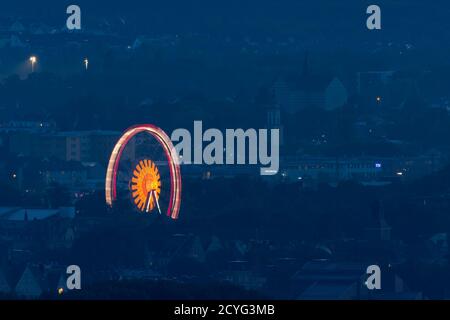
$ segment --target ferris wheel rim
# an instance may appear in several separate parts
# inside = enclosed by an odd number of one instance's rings
[[[181,180],[179,160],[176,150],[167,134],[160,128],[151,124],[139,124],[126,129],[114,147],[109,160],[106,176],[105,187],[105,194],[106,202],[111,208],[117,197],[117,174],[120,161],[123,151],[131,139],[138,134],[144,132],[148,133],[156,139],[163,149],[169,166],[170,178],[170,198],[167,213],[167,215],[173,219],[178,219],[181,199]]]

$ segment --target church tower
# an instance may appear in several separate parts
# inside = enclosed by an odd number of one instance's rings
[[[283,127],[281,121],[281,115],[280,108],[279,104],[272,104],[274,105],[269,105],[267,109],[267,129],[279,129],[280,141],[280,145],[281,147],[284,143],[284,132]]]

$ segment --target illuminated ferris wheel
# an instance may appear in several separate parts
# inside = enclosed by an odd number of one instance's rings
[[[170,139],[163,130],[155,126],[147,124],[132,127],[126,130],[114,147],[108,164],[105,187],[106,203],[112,207],[118,199],[129,198],[132,205],[137,211],[144,213],[151,213],[164,214],[173,219],[177,219],[179,214],[181,198],[181,179],[178,155]],[[136,156],[131,159],[120,161],[130,144],[133,148],[133,152]]]

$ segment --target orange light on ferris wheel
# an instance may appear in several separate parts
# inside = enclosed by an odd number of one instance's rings
[[[151,212],[157,205],[159,209],[158,203],[161,191],[161,178],[156,164],[150,160],[146,159],[139,162],[133,172],[133,176],[131,180],[131,190],[135,205],[140,211]]]

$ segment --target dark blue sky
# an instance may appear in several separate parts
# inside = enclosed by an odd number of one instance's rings
[[[190,23],[195,25],[206,18],[225,19],[230,23],[241,23],[249,20],[262,21],[277,21],[282,24],[284,19],[297,20],[300,24],[305,21],[324,27],[332,21],[337,24],[344,23],[351,25],[364,19],[364,11],[368,4],[377,4],[381,6],[386,19],[386,23],[397,28],[408,28],[411,32],[441,24],[450,26],[450,2],[443,0],[435,0],[431,2],[422,0],[380,0],[376,1],[360,0],[347,0],[343,1],[331,0],[189,0],[162,0],[158,1],[132,0],[123,1],[99,0],[78,0],[74,1],[62,0],[42,0],[38,1],[22,0],[16,0],[0,4],[0,15],[7,16],[13,15],[40,16],[50,19],[59,19],[60,13],[70,4],[79,4],[84,10],[87,18],[102,17],[111,17],[121,15],[133,17],[138,17],[143,20],[148,17],[147,21],[150,25],[156,16],[163,16],[167,23],[178,24]]]
[[[30,18],[54,25],[64,25],[66,17],[65,8],[70,4],[77,4],[81,6],[84,26],[94,26],[104,19],[114,22],[124,18],[128,26],[123,30],[136,34],[154,34],[194,32],[213,35],[274,36],[293,36],[304,40],[318,39],[326,44],[326,39],[341,39],[348,47],[353,41],[356,48],[364,40],[389,42],[394,41],[410,42],[419,47],[430,47],[450,46],[450,0],[435,0],[431,2],[422,0],[380,0],[376,1],[362,0],[214,0],[129,0],[125,1],[97,0],[42,0],[38,1],[16,0],[0,4],[0,17],[17,17]],[[368,5],[376,3],[382,7],[382,32],[369,33],[365,26],[366,15],[365,11]]]

